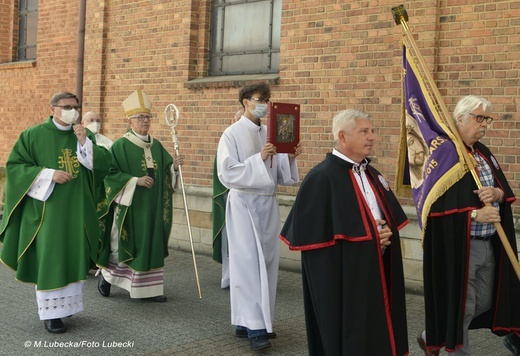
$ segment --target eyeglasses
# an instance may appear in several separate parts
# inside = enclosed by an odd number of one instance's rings
[[[488,116],[478,115],[471,113],[467,113],[470,115],[474,117],[477,122],[477,123],[481,123],[485,120],[487,124],[492,124],[490,123],[494,120],[493,118]]]
[[[129,118],[132,119],[138,119],[138,121],[144,121],[145,119],[149,121],[151,121],[152,117],[153,116],[147,115],[139,115],[137,116],[133,116]]]
[[[268,103],[269,101],[269,99],[265,99],[253,97],[248,100],[250,100],[255,101],[259,103]]]
[[[72,110],[72,109],[76,110],[80,110],[81,108],[81,106],[62,105],[55,105],[55,107],[58,107],[64,110]]]

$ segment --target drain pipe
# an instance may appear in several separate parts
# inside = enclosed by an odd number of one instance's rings
[[[78,35],[77,61],[76,78],[76,91],[75,93],[79,100],[79,104],[82,105],[83,99],[83,83],[84,61],[84,53],[85,31],[86,5],[86,0],[80,0],[79,18]]]

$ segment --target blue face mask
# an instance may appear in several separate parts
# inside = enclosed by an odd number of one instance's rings
[[[255,106],[255,108],[251,110],[252,115],[256,118],[259,119],[265,117],[267,113],[267,104],[261,103],[256,103]]]

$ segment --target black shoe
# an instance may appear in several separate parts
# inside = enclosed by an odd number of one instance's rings
[[[236,329],[235,335],[237,336],[235,337],[242,338],[246,338],[248,337],[247,330],[248,329]]]
[[[167,301],[167,297],[163,295],[161,296],[159,296],[147,298],[142,298],[143,300],[147,300],[149,301],[163,303]]]
[[[270,333],[267,333],[267,338],[270,339],[275,339],[277,336],[278,335],[274,332]]]
[[[67,329],[65,325],[62,321],[61,318],[56,318],[58,319],[54,319],[44,320],[44,325],[47,331],[51,333],[62,333],[66,332]]]
[[[510,350],[513,356],[520,356],[520,337],[519,337],[513,333],[511,333],[504,338],[503,342],[506,347]]]
[[[250,338],[250,344],[252,351],[256,351],[264,349],[271,347],[271,344],[268,339],[266,335],[261,335],[261,336]]]
[[[98,284],[98,290],[101,295],[105,297],[109,297],[110,294],[111,284],[105,280],[102,274],[101,273],[100,278]]]

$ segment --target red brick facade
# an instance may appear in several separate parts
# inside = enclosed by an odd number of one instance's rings
[[[164,122],[163,111],[167,103],[174,103],[181,110],[181,122],[177,128],[186,165],[183,170],[187,185],[210,186],[213,160],[219,137],[239,107],[237,93],[240,86],[254,79],[267,77],[235,77],[212,82],[192,82],[205,77],[208,65],[210,1],[206,0],[113,0],[109,1],[87,1],[84,64],[83,109],[99,111],[104,118],[104,134],[115,139],[126,131],[126,123],[121,103],[134,89],[142,88],[152,99],[156,116],[151,133],[172,150],[170,131]],[[361,109],[371,113],[378,138],[374,153],[376,165],[393,185],[395,180],[401,94],[401,29],[392,18],[391,7],[399,5],[391,1],[283,0],[280,73],[277,78],[269,77],[274,99],[299,103],[302,108],[301,136],[305,149],[299,160],[302,177],[332,149],[331,118],[340,110],[347,108]],[[485,96],[495,105],[495,120],[483,142],[490,145],[515,190],[520,189],[520,117],[518,113],[520,96],[520,1],[449,0],[410,1],[406,6],[410,17],[409,25],[450,111],[459,97],[468,94]],[[37,58],[35,62],[22,63],[12,62],[15,55],[17,0],[0,0],[0,124],[0,166],[4,166],[13,143],[22,130],[43,120],[49,113],[49,99],[56,91],[75,91],[76,84],[79,2],[39,1]],[[283,188],[286,193],[296,193],[297,187]]]

